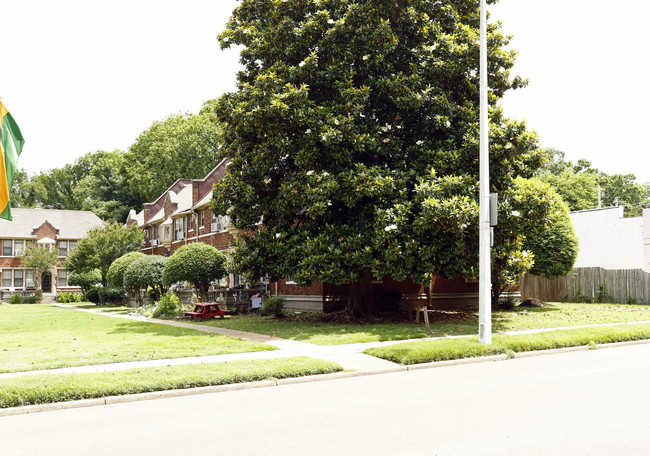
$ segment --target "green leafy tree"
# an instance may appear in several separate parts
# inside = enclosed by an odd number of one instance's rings
[[[157,302],[167,289],[163,284],[163,271],[168,258],[156,255],[144,255],[134,260],[126,269],[124,273],[124,286],[127,287],[137,288],[150,286],[153,291],[153,300]]]
[[[478,204],[479,2],[470,1],[436,2],[414,0],[408,2],[335,0],[291,1],[242,0],[219,39],[222,47],[240,44],[243,69],[238,75],[238,92],[223,95],[216,104],[217,119],[223,126],[224,149],[232,164],[214,192],[213,211],[228,215],[243,234],[233,261],[236,269],[257,278],[267,272],[273,279],[290,274],[298,283],[323,282],[350,285],[350,310],[358,316],[375,312],[371,281],[389,273],[398,280],[409,276],[423,284],[433,272],[449,277],[478,275]],[[507,120],[496,104],[507,90],[525,86],[523,79],[509,77],[516,53],[505,48],[509,40],[493,22],[489,28],[491,155],[491,191],[504,192],[514,185],[515,176],[531,177],[543,160],[535,135],[527,131],[524,124]],[[521,252],[521,245],[510,245],[515,252]],[[265,229],[256,228],[261,219]]]
[[[208,290],[211,282],[218,280],[224,277],[227,273],[225,267],[226,261],[226,257],[215,248],[207,244],[199,242],[195,242],[183,246],[176,250],[168,260],[164,267],[163,274],[163,285],[169,286],[175,283],[186,281],[191,282],[204,301],[208,300]]]
[[[534,254],[534,265],[528,272],[537,275],[543,275],[549,278],[555,278],[565,276],[571,271],[576,261],[579,250],[579,242],[569,214],[568,206],[562,200],[554,199],[552,210],[550,215],[551,223],[546,225],[543,231],[535,236],[528,234],[523,242],[524,248]]]
[[[42,290],[42,278],[43,274],[49,271],[56,262],[58,257],[57,251],[45,246],[35,245],[28,245],[25,249],[24,254],[21,258],[21,264],[22,266],[34,269],[34,276],[35,288],[38,290]]]
[[[494,229],[494,245],[492,249],[491,275],[492,281],[492,306],[496,307],[501,293],[521,280],[526,272],[553,277],[563,276],[569,273],[575,262],[578,251],[577,239],[568,212],[566,205],[549,185],[535,179],[524,179],[518,178],[509,190],[500,195],[498,220],[498,224]]]
[[[86,196],[82,205],[82,209],[92,211],[106,222],[124,222],[130,209],[140,207],[144,201],[139,199],[130,189],[127,173],[128,165],[124,153],[118,150],[112,152],[100,151],[92,154],[92,166],[87,176],[78,184],[76,191]]]
[[[23,168],[15,171],[11,192],[10,191],[12,207],[29,208],[35,207],[37,199],[37,196],[30,176]]]
[[[131,191],[142,201],[152,201],[179,178],[203,178],[224,157],[219,148],[220,136],[220,128],[215,122],[208,109],[199,114],[173,115],[162,121],[154,122],[151,127],[140,135],[125,156],[128,179]]]
[[[598,207],[598,190],[600,186],[601,207],[607,207],[620,205],[625,207],[625,216],[637,216],[641,214],[643,206],[647,206],[650,202],[650,183],[641,184],[636,182],[636,177],[632,174],[616,174],[610,175],[592,167],[588,160],[581,159],[575,164],[566,160],[564,152],[554,149],[546,149],[547,163],[538,171],[537,178],[552,185],[568,206],[571,211],[591,209]]]
[[[103,227],[92,228],[85,237],[78,242],[77,248],[72,251],[65,262],[68,270],[74,273],[81,273],[90,271],[94,269],[99,269],[101,273],[101,281],[104,286],[107,282],[107,274],[110,266],[116,259],[129,252],[137,251],[143,243],[143,232],[135,226],[125,227],[116,222],[107,224]]]
[[[71,273],[68,278],[68,284],[74,286],[78,286],[82,289],[84,293],[91,289],[94,286],[100,283],[102,279],[101,275],[101,271],[98,269],[94,269],[86,272]]]

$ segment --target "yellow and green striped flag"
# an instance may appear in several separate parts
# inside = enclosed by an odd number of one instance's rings
[[[24,143],[24,139],[14,119],[0,100],[0,217],[8,220],[12,220],[11,212],[10,197],[9,193],[12,185],[13,179],[18,163],[18,157],[20,154]]]

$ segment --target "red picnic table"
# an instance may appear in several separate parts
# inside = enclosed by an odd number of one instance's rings
[[[230,311],[225,309],[220,308],[220,305],[226,306],[222,303],[210,302],[205,303],[195,303],[194,311],[185,311],[184,314],[186,318],[194,319],[197,318],[202,320],[208,318],[219,317],[223,319],[225,315],[230,313]]]

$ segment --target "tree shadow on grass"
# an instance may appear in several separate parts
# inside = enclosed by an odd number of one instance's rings
[[[113,329],[108,334],[134,334],[156,336],[178,337],[201,336],[208,338],[225,337],[219,334],[206,332],[194,329],[170,326],[159,323],[131,321],[123,321],[115,324]]]

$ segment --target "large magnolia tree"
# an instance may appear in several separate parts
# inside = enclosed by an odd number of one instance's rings
[[[299,283],[317,281],[351,285],[351,311],[360,316],[374,311],[370,280],[388,274],[425,283],[432,272],[448,277],[477,275],[478,254],[479,56],[479,2],[472,0],[283,0],[242,0],[219,39],[223,48],[240,44],[243,69],[238,75],[238,91],[220,97],[215,111],[223,127],[224,153],[232,159],[227,174],[215,190],[213,210],[230,215],[235,226],[246,232],[234,257],[233,266],[252,275],[278,277],[289,274]],[[524,124],[506,119],[497,103],[506,91],[526,85],[520,78],[509,76],[516,53],[505,49],[509,38],[501,33],[498,23],[488,26],[491,141],[491,190],[508,196],[517,177],[530,178],[543,160],[534,136]],[[520,241],[506,245],[507,255],[524,252]],[[536,216],[545,223],[549,205],[539,204]]]

